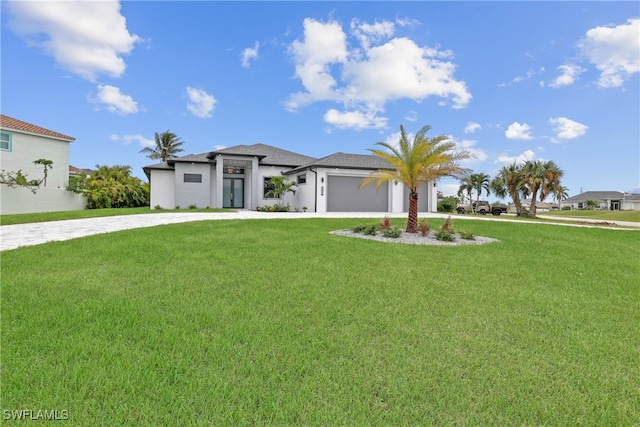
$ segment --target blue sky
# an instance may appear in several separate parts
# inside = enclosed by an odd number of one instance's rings
[[[340,152],[364,154],[379,141],[396,142],[401,123],[409,133],[430,124],[429,137],[444,134],[476,156],[464,166],[493,176],[506,163],[528,160],[553,160],[566,172],[563,181],[572,195],[589,190],[640,190],[640,2],[173,2],[62,2],[2,1],[1,42],[2,78],[1,113],[73,136],[69,163],[80,168],[119,164],[130,165],[137,176],[144,177],[141,167],[153,163],[138,151],[153,141],[154,132],[173,131],[184,141],[185,154],[201,153],[232,145],[263,143],[318,158]],[[459,183],[445,180],[439,187],[446,194],[455,194]]]

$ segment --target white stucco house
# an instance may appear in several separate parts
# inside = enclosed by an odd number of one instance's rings
[[[569,206],[572,209],[587,209],[586,202],[589,200],[595,200],[598,204],[597,209],[610,210],[640,210],[640,194],[625,193],[616,191],[586,191],[566,199],[561,202],[561,207]]]
[[[379,156],[337,153],[318,159],[263,144],[249,145],[240,145],[196,155],[188,155],[171,159],[166,163],[154,164],[143,168],[150,181],[151,196],[150,208],[199,207],[246,209],[253,210],[260,207],[274,204],[279,201],[265,196],[269,189],[268,183],[272,176],[283,175],[297,183],[295,194],[288,193],[283,200],[293,210],[316,212],[385,212],[392,213],[408,211],[408,191],[402,183],[387,183],[376,192],[375,183],[359,189],[362,180],[376,170],[390,167]],[[419,212],[437,212],[437,188],[434,182],[420,187],[419,200]]]
[[[17,172],[19,169],[30,180],[43,178],[43,166],[34,164],[34,160],[43,159],[52,160],[52,168],[48,172],[46,184],[41,184],[34,195],[29,189],[22,187],[12,188],[4,184],[0,185],[0,213],[7,214],[45,212],[75,210],[81,210],[85,208],[86,204],[85,198],[81,195],[66,191],[69,178],[69,146],[76,138],[4,115],[0,115],[0,168],[5,171]]]

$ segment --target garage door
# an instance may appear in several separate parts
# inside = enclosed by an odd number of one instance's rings
[[[327,187],[326,191],[327,197],[327,211],[332,212],[388,212],[388,183],[384,183],[376,193],[376,187],[374,183],[362,188],[358,188],[364,178],[360,177],[333,176],[328,176]]]

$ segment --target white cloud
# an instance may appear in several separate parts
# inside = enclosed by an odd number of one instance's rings
[[[414,122],[417,121],[418,113],[415,111],[409,111],[405,117],[405,120],[410,122]]]
[[[90,97],[90,101],[95,103],[104,104],[108,111],[122,115],[138,113],[138,106],[131,96],[121,93],[119,88],[109,85],[98,85],[98,94],[94,97]]]
[[[596,27],[587,31],[586,36],[577,44],[584,56],[601,72],[598,84],[601,88],[620,87],[632,74],[640,72],[640,18],[629,19],[625,24],[616,26]]]
[[[18,1],[6,3],[12,14],[11,27],[30,42],[44,49],[46,53],[54,57],[58,65],[93,82],[100,73],[115,77],[119,77],[124,73],[126,66],[122,56],[131,52],[137,42],[142,41],[139,37],[128,32],[125,17],[121,15],[119,1]]]
[[[468,159],[461,161],[461,164],[466,164],[485,161],[487,160],[488,156],[484,150],[475,147],[478,141],[473,140],[465,139],[461,141],[457,141],[452,139],[456,144],[457,150],[465,150],[469,152],[472,157]]]
[[[509,139],[523,139],[528,140],[533,138],[530,133],[531,130],[529,125],[525,124],[521,124],[517,122],[513,122],[515,123],[510,124],[505,132],[505,136]]]
[[[202,89],[187,87],[187,94],[189,101],[187,107],[190,112],[195,116],[201,118],[211,118],[214,107],[217,102],[213,95],[211,95]]]
[[[517,164],[523,164],[527,161],[531,161],[535,159],[535,155],[534,151],[530,150],[526,150],[526,151],[516,156],[512,156],[502,155],[498,156],[497,163],[501,163],[505,165],[513,164],[514,162]]]
[[[565,117],[559,117],[555,118],[550,118],[548,122],[550,125],[554,126],[554,132],[556,133],[556,137],[562,139],[572,139],[576,138],[585,134],[588,128],[586,125],[576,122]]]
[[[258,54],[259,46],[259,42],[256,42],[254,48],[247,48],[243,50],[242,56],[242,60],[241,65],[245,68],[249,68],[251,60],[257,58]]]
[[[126,135],[120,136],[116,134],[110,136],[111,140],[119,142],[125,145],[129,145],[132,143],[138,143],[142,147],[155,147],[155,140],[146,138],[143,136],[138,134],[132,135]]]
[[[577,78],[584,70],[580,66],[573,64],[568,64],[557,67],[563,73],[548,85],[553,88],[558,88],[564,86],[569,86],[574,84]]]
[[[477,130],[478,130],[482,128],[480,124],[473,122],[468,122],[465,128],[464,129],[464,133],[466,134],[473,133]]]
[[[290,50],[296,69],[295,74],[304,87],[305,91],[291,94],[285,104],[288,110],[295,111],[309,104],[320,101],[332,101],[343,104],[345,108],[356,112],[365,117],[375,116],[377,112],[384,110],[385,104],[391,100],[405,98],[417,101],[433,96],[449,101],[453,108],[464,108],[472,98],[463,81],[459,81],[454,78],[455,65],[448,60],[453,56],[451,52],[418,46],[412,39],[402,37],[384,40],[393,35],[394,23],[386,21],[369,25],[355,20],[351,23],[352,32],[360,43],[360,47],[349,50],[346,35],[339,23],[333,21],[324,23],[307,17],[304,22],[304,38],[292,43]],[[377,127],[381,121],[371,120],[368,126]],[[336,110],[332,109],[330,116],[336,117]]]
[[[335,109],[330,109],[325,113],[324,118],[325,122],[341,129],[351,128],[353,129],[360,130],[370,128],[385,128],[387,123],[387,118],[377,116],[376,111],[354,111],[340,112]]]

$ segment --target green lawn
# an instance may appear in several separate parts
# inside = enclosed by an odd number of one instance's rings
[[[51,212],[39,213],[20,214],[0,215],[0,224],[5,225],[64,220],[111,216],[156,213],[191,212],[234,212],[233,210],[216,208],[212,209],[173,209],[169,210],[163,209],[151,209],[148,207],[141,207],[137,208],[121,208],[97,209],[74,211]]]
[[[400,245],[329,235],[329,231],[358,225],[362,219],[303,219],[295,220],[206,221],[132,230],[2,252],[2,380],[1,409],[67,410],[70,425],[528,425],[593,425],[628,426],[640,424],[640,232],[457,219],[458,228],[501,240],[490,245],[446,247]]]
[[[560,211],[551,211],[543,213],[539,213],[539,216],[543,218],[551,217],[568,217],[577,218],[594,219],[606,221],[621,221],[640,222],[640,211],[638,210],[615,211],[601,210],[562,210]]]

